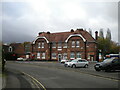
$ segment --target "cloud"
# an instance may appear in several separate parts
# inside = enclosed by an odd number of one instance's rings
[[[37,36],[38,32],[47,31],[53,32],[70,31],[70,29],[75,29],[80,28],[82,27],[87,29],[90,28],[95,32],[95,31],[101,29],[99,28],[104,28],[105,34],[108,27],[110,29],[112,33],[112,39],[115,41],[119,40],[118,39],[118,37],[116,37],[118,31],[117,27],[118,27],[117,19],[118,21],[117,4],[116,2],[81,2],[78,0],[36,0],[36,2],[31,0],[30,2],[4,2],[3,5],[3,10],[2,8],[3,16],[2,20],[3,22],[3,40],[6,42],[16,41],[17,42],[32,41]]]

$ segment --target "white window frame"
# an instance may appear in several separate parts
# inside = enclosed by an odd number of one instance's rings
[[[44,48],[44,42],[42,42],[42,44],[41,48]]]
[[[40,54],[42,53],[38,52],[37,55],[37,59],[40,59]]]
[[[56,53],[52,53],[52,59],[56,59]]]
[[[12,52],[13,50],[12,46],[9,47],[9,52]]]
[[[52,48],[56,48],[56,43],[54,42],[53,41]]]
[[[67,43],[65,41],[63,48],[67,48]]]
[[[58,42],[58,48],[62,48],[62,43],[60,42]]]
[[[41,44],[42,43],[38,42],[38,48],[41,48]]]
[[[42,55],[42,59],[45,59],[45,52],[43,52]]]
[[[80,47],[80,41],[76,41],[76,47]]]
[[[83,59],[81,57],[81,53],[79,52],[76,53],[76,58],[79,59]],[[80,56],[80,57],[79,58],[79,56]]]
[[[73,49],[75,46],[75,41],[72,41],[71,45]]]
[[[76,53],[72,52],[71,51],[70,56],[71,59],[75,59],[75,54]],[[72,57],[73,54],[74,57]]]
[[[63,53],[63,59],[67,60],[67,53]]]

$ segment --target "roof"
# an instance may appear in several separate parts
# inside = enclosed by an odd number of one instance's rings
[[[82,29],[77,29],[76,31],[66,32],[50,33],[47,33],[43,32],[38,34],[40,35],[36,38],[37,39],[32,42],[36,43],[34,42],[39,38],[44,38],[42,37],[46,38],[47,43],[48,41],[51,42],[64,42],[69,38],[67,37],[74,36],[79,36],[84,40],[86,41],[87,39],[87,42],[95,42],[95,39],[90,35],[92,34],[90,34],[86,31]]]

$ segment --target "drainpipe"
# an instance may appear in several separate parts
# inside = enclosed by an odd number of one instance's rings
[[[98,41],[98,31],[96,31],[95,34],[96,46],[96,61],[100,62],[99,61],[99,55],[98,44],[97,39]]]
[[[50,53],[49,51],[50,58],[49,58],[51,61],[52,57],[52,42],[49,43],[50,47]]]
[[[84,45],[85,49],[85,59],[87,59],[87,39],[84,43],[85,47]]]

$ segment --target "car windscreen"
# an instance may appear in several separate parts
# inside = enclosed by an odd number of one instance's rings
[[[79,60],[73,60],[70,62],[77,62]]]
[[[103,61],[104,62],[110,62],[115,58],[108,58]]]

